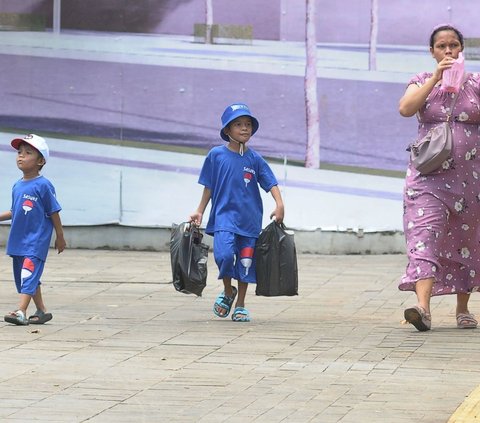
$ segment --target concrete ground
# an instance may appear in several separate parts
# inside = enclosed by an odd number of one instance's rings
[[[295,297],[256,297],[252,288],[246,300],[254,321],[250,323],[237,323],[213,316],[212,305],[220,289],[213,257],[209,259],[209,277],[202,298],[176,293],[171,283],[169,253],[90,250],[67,250],[59,256],[51,251],[44,275],[44,296],[54,319],[45,325],[20,327],[0,322],[0,420],[7,423],[31,421],[66,422],[274,422],[367,423],[447,422],[464,399],[480,383],[479,331],[455,329],[454,296],[433,298],[433,331],[422,334],[402,322],[404,308],[414,303],[414,294],[397,291],[397,282],[407,261],[404,255],[355,255],[341,256],[299,255],[299,295]],[[14,309],[17,299],[11,276],[10,259],[0,250],[0,305],[4,313]],[[474,295],[471,302],[473,312],[480,310],[479,297]]]

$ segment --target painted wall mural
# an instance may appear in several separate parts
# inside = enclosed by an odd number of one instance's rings
[[[406,147],[415,135],[416,120],[401,118],[397,110],[398,101],[409,79],[417,72],[433,69],[434,63],[428,52],[428,38],[432,27],[440,22],[453,22],[471,39],[480,38],[472,9],[478,8],[475,0],[440,0],[391,2],[384,0],[346,0],[342,2],[285,0],[268,1],[259,8],[257,0],[244,0],[241,7],[232,0],[113,0],[72,2],[53,0],[0,0],[0,67],[3,76],[0,80],[0,127],[21,131],[26,130],[101,142],[129,143],[201,153],[221,142],[218,135],[221,113],[226,105],[235,101],[247,102],[260,122],[260,129],[253,139],[256,149],[268,157],[309,166],[345,166],[380,169],[384,171],[403,171],[407,161]],[[195,32],[195,24],[208,24],[214,43],[203,43]],[[52,30],[55,1],[60,8],[61,31],[56,35]],[[29,31],[28,18],[42,17],[43,28]],[[478,72],[480,62],[467,58],[467,69]],[[317,46],[309,51],[306,45]]]

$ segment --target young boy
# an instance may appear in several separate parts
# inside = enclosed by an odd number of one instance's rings
[[[43,271],[50,244],[53,228],[56,233],[55,247],[60,254],[65,249],[66,245],[59,213],[61,208],[56,199],[55,190],[50,181],[40,175],[40,171],[49,158],[49,149],[45,140],[41,137],[32,134],[21,138],[12,139],[11,145],[18,151],[16,162],[18,168],[23,172],[23,178],[15,183],[12,190],[12,205],[11,210],[0,213],[0,221],[11,220],[11,227],[7,247],[7,254],[13,258],[13,272],[17,291],[20,295],[18,310],[3,316],[6,322],[18,325],[42,324],[52,319],[52,314],[47,312],[42,296],[40,279]],[[32,298],[37,308],[36,312],[27,319],[27,309]]]
[[[200,174],[199,183],[205,187],[197,210],[190,217],[190,221],[197,225],[201,224],[204,212],[211,199],[211,210],[206,229],[206,233],[214,236],[214,257],[219,270],[219,279],[223,279],[224,290],[216,299],[213,309],[215,315],[224,318],[228,316],[236,297],[238,296],[232,316],[234,322],[250,322],[249,312],[245,307],[245,299],[249,283],[256,283],[256,277],[254,251],[256,241],[261,231],[263,208],[259,187],[271,193],[277,206],[270,216],[275,218],[278,223],[282,223],[284,216],[284,207],[277,180],[266,161],[257,153],[246,145],[252,135],[258,130],[259,124],[257,119],[253,117],[247,105],[240,103],[227,106],[221,118],[222,126],[219,136],[229,144],[215,147],[208,153]],[[232,286],[232,278],[238,280],[238,289]]]

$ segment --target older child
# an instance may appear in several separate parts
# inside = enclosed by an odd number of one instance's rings
[[[0,221],[12,219],[7,248],[7,254],[13,258],[13,272],[17,291],[20,295],[18,309],[4,316],[6,322],[18,325],[42,324],[52,319],[52,314],[47,312],[42,296],[40,279],[43,271],[50,244],[53,228],[56,233],[55,247],[60,254],[66,246],[59,214],[61,208],[56,199],[54,186],[46,178],[40,175],[40,171],[49,158],[49,149],[45,139],[36,135],[28,135],[23,138],[17,138],[11,141],[12,147],[18,150],[17,159],[17,167],[23,172],[23,178],[15,183],[12,190],[12,205],[11,210],[0,213]],[[37,308],[36,312],[27,319],[27,309],[32,298]]]
[[[270,217],[281,223],[284,217],[284,206],[276,178],[266,161],[256,152],[245,145],[260,126],[257,119],[253,117],[247,105],[240,103],[235,103],[226,108],[221,118],[222,124],[219,136],[229,144],[215,147],[208,153],[200,174],[199,182],[204,188],[200,203],[196,211],[190,216],[190,220],[197,225],[201,224],[204,212],[211,199],[211,210],[206,229],[206,233],[214,236],[214,257],[219,270],[219,279],[223,279],[224,290],[216,299],[213,309],[216,316],[224,318],[228,316],[236,297],[238,296],[232,316],[232,320],[238,322],[250,322],[249,312],[245,307],[245,299],[249,283],[256,283],[256,277],[254,251],[256,241],[261,231],[263,208],[259,187],[271,193],[277,205]],[[238,289],[232,286],[232,278],[238,280]]]

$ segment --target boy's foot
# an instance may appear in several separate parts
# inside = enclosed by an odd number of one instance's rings
[[[35,313],[33,315],[29,316],[28,321],[31,324],[43,324],[51,320],[53,317],[51,313],[46,313],[41,310],[37,309]]]
[[[12,312],[4,316],[4,320],[9,323],[11,323],[17,325],[27,325],[30,323],[29,322],[22,310],[18,310],[14,312]]]
[[[249,312],[246,308],[242,307],[236,307],[232,315],[232,320],[235,322],[250,322],[250,317]]]
[[[214,314],[219,317],[224,318],[228,316],[230,312],[233,303],[236,297],[237,293],[237,288],[233,287],[232,288],[233,293],[232,297],[227,296],[224,291],[217,297],[213,307]]]

